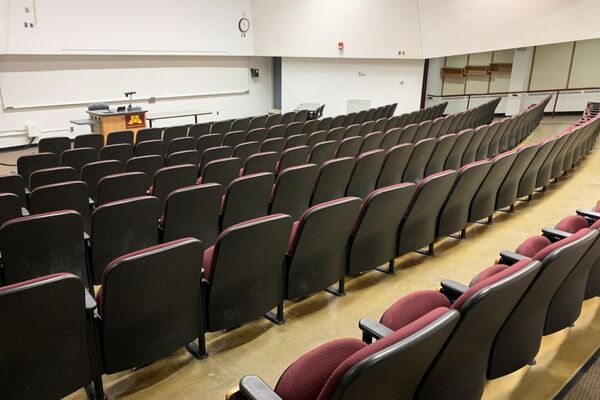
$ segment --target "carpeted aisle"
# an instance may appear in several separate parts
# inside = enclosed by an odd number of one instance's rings
[[[593,355],[571,379],[558,393],[554,398],[554,400],[591,400],[600,399],[600,347]]]

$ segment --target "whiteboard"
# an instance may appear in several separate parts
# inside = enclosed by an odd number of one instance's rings
[[[22,70],[0,71],[0,87],[3,109],[10,109],[87,104],[95,102],[112,102],[125,100],[124,91],[136,91],[135,99],[191,97],[240,93],[249,92],[249,71],[247,57],[243,62],[229,62],[218,65],[193,65],[189,62],[176,66],[166,66],[148,61],[148,67],[86,68],[65,68],[38,70]]]

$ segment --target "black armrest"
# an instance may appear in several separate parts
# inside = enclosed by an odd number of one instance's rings
[[[370,343],[374,337],[377,341],[378,340],[394,332],[387,327],[376,321],[368,318],[364,318],[359,321],[359,327],[363,333],[363,341],[366,343]]]
[[[586,218],[594,221],[600,219],[600,212],[592,211],[591,210],[577,209],[576,212],[577,214],[585,217]]]
[[[240,380],[240,391],[245,398],[249,400],[282,400],[260,377],[253,375],[249,375],[244,377]]]
[[[441,281],[441,287],[440,292],[448,298],[452,302],[456,300],[461,295],[469,289],[469,287],[461,283],[451,280],[446,279]]]
[[[96,300],[94,298],[87,289],[85,291],[84,289],[85,295],[85,302],[86,310],[90,311],[95,309],[97,306]]]
[[[553,242],[555,242],[566,238],[572,235],[570,234],[572,233],[565,232],[557,229],[551,228],[543,228],[542,230],[543,236],[544,236]]]
[[[500,258],[501,256],[500,262],[504,264],[511,265],[517,263],[517,262],[527,258],[527,257],[521,255],[511,251],[504,250],[500,252]]]

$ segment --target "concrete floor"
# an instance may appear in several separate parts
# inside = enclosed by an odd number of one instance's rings
[[[584,161],[557,184],[551,185],[547,192],[536,194],[532,203],[519,203],[514,214],[497,213],[492,226],[474,225],[469,227],[467,240],[443,239],[436,244],[436,257],[428,257],[410,253],[396,260],[398,272],[393,276],[372,272],[347,281],[347,295],[341,299],[323,292],[300,302],[286,304],[286,325],[278,326],[264,320],[255,321],[235,330],[206,335],[210,358],[200,361],[194,359],[183,349],[150,366],[105,377],[105,389],[110,399],[223,399],[227,391],[236,386],[240,378],[247,374],[257,374],[273,386],[285,368],[302,354],[329,340],[347,337],[361,338],[357,323],[361,317],[378,318],[391,303],[400,297],[418,290],[439,288],[440,279],[447,278],[468,283],[475,274],[495,262],[501,249],[514,249],[525,238],[539,233],[542,227],[551,226],[577,208],[591,208],[600,197],[600,151],[596,148]],[[600,299],[586,300],[582,314],[575,326],[544,338],[536,367],[528,366],[508,376],[487,383],[484,395],[485,400],[526,399],[550,399],[600,345]],[[546,118],[525,143],[531,143],[561,131],[577,117]],[[15,161],[17,153],[0,153],[0,162]],[[81,391],[68,398],[82,400],[86,396]]]

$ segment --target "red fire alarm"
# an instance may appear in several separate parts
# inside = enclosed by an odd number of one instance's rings
[[[343,50],[344,48],[344,42],[338,42],[338,50]]]

